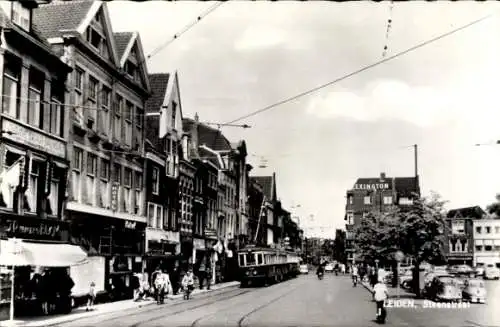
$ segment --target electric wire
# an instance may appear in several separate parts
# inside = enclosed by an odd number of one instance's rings
[[[380,65],[409,53],[430,44],[473,26],[491,17],[492,14],[486,16],[468,23],[452,30],[420,43],[407,49],[363,67],[357,70],[342,76],[336,79],[326,83],[300,93],[257,110],[254,111],[227,122],[226,124],[231,124],[250,118],[278,107],[285,104],[314,93],[329,86],[330,86],[366,71]]]

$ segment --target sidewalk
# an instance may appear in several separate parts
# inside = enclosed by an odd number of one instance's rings
[[[15,320],[14,322],[16,326],[37,327],[46,327],[90,317],[93,317],[120,311],[124,311],[152,305],[157,303],[152,299],[136,302],[130,299],[121,301],[98,304],[95,305],[92,311],[87,312],[85,306],[74,308],[71,313],[63,315],[44,316],[32,317],[27,317]],[[231,287],[235,287],[239,285],[239,282],[228,282],[226,283],[212,285],[210,291],[205,289],[201,290],[197,289],[193,291],[192,295],[202,294]],[[167,296],[167,299],[174,300],[183,299],[183,295],[181,292],[180,294]],[[0,326],[12,326],[8,320],[0,321]],[[169,301],[164,304],[168,305]]]

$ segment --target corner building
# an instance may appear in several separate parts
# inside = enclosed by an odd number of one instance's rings
[[[63,61],[73,68],[69,84],[70,102],[73,106],[69,107],[67,153],[70,160],[69,188],[66,215],[71,222],[71,238],[73,242],[82,246],[90,256],[89,265],[72,267],[72,276],[76,284],[73,290],[76,296],[86,294],[90,281],[95,281],[97,293],[107,293],[114,301],[132,297],[131,279],[134,273],[142,271],[142,256],[144,252],[144,237],[146,224],[144,190],[144,161],[142,157],[144,142],[144,109],[150,90],[140,37],[136,32],[113,33],[106,3],[99,1],[58,1],[42,5],[34,12],[34,21],[40,31]]]
[[[345,219],[346,223],[346,243],[347,261],[354,262],[361,260],[361,258],[357,258],[354,252],[354,239],[353,230],[370,211],[374,210],[383,212],[393,205],[403,206],[412,205],[415,194],[420,194],[419,177],[387,177],[385,173],[381,173],[378,178],[358,178],[352,189],[346,191],[346,200],[347,198]]]

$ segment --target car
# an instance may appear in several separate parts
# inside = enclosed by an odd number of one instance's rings
[[[496,266],[492,264],[488,264],[485,268],[484,273],[484,280],[493,279],[497,280],[500,279],[500,269],[496,267]]]
[[[309,269],[307,264],[303,264],[299,266],[299,272],[302,274],[307,274],[309,273]]]
[[[475,277],[475,272],[473,268],[467,265],[457,265],[455,271],[453,272],[457,275],[463,275],[471,277]]]
[[[424,289],[424,296],[429,299],[437,301],[452,301],[457,302],[462,300],[462,289],[460,288],[458,280],[454,276],[450,275],[438,275],[433,278],[431,282],[426,285]]]
[[[474,278],[470,278],[472,279],[465,280],[465,287],[462,292],[463,300],[476,303],[486,303],[487,292],[484,281],[480,279]]]
[[[332,272],[334,271],[334,267],[333,264],[329,263],[327,264],[326,264],[324,268],[325,272]]]
[[[484,269],[485,271],[484,267],[480,266],[479,266],[474,269],[475,271],[476,277],[479,276],[483,276],[484,274]]]

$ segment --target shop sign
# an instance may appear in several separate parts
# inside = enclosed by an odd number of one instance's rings
[[[113,183],[111,190],[112,195],[111,196],[111,205],[112,211],[117,211],[118,197],[118,192],[119,186],[117,183]]]
[[[52,138],[40,132],[35,131],[28,128],[16,122],[4,119],[2,126],[2,130],[6,130],[13,133],[11,134],[7,134],[3,136],[12,140],[18,142],[25,144],[44,152],[52,154],[59,157],[65,157],[65,144],[61,141]]]
[[[61,229],[59,225],[53,225],[42,222],[35,222],[31,224],[21,221],[14,219],[7,219],[1,221],[2,228],[4,233],[8,236],[27,236],[37,238],[35,237],[49,238],[53,239],[60,238]]]
[[[355,184],[354,187],[355,190],[376,190],[389,189],[389,183],[374,183],[372,184]]]
[[[136,222],[134,221],[127,221],[129,220],[125,221],[125,228],[130,229],[136,229]]]
[[[194,248],[197,249],[204,250],[205,248],[205,241],[201,239],[194,239],[193,242]]]

